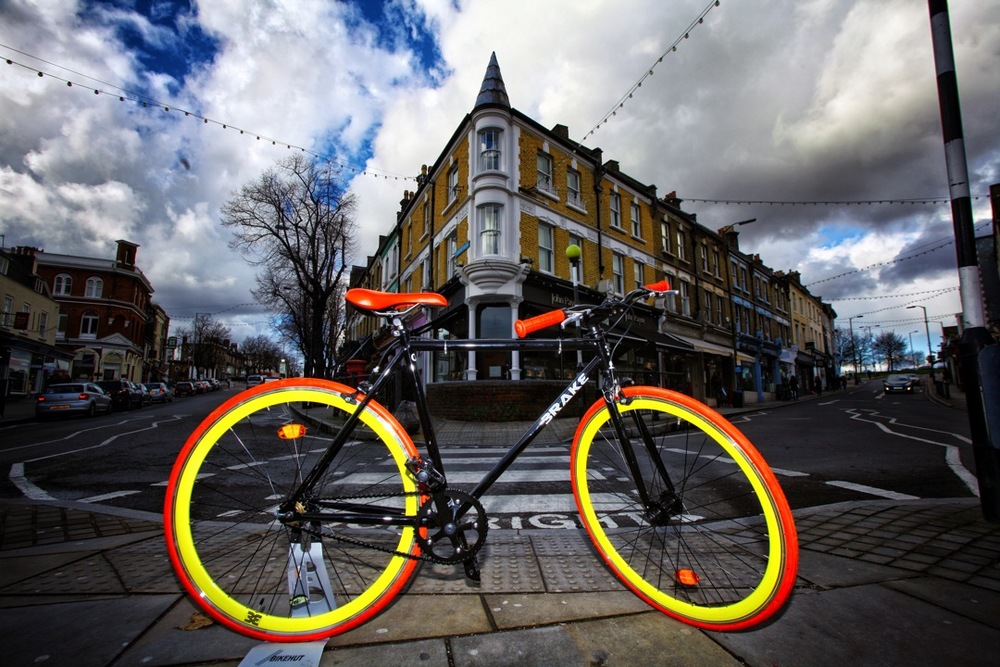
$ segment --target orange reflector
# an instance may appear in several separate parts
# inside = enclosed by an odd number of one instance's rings
[[[278,430],[278,437],[282,439],[295,439],[303,437],[306,433],[307,430],[305,426],[301,424],[288,424],[281,426]]]
[[[697,586],[700,581],[700,577],[694,570],[687,568],[682,568],[675,571],[675,579],[678,584],[685,586]]]

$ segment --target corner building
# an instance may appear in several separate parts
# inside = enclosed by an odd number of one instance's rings
[[[771,276],[771,271],[740,254],[731,228],[713,232],[698,224],[694,215],[683,212],[674,193],[659,198],[656,186],[642,183],[622,172],[616,161],[603,159],[602,151],[573,142],[565,125],[547,129],[511,106],[494,53],[473,110],[462,121],[435,162],[418,177],[416,191],[404,193],[395,225],[381,240],[377,253],[352,272],[352,285],[388,291],[436,291],[447,297],[449,306],[423,315],[429,334],[444,339],[515,338],[514,321],[580,302],[598,303],[608,291],[623,294],[636,287],[666,278],[678,293],[638,307],[623,326],[618,369],[641,383],[671,388],[714,403],[721,387],[740,390],[746,401],[763,400],[780,380],[781,345],[789,339],[789,314],[774,307],[787,304],[787,294],[775,295],[782,283],[769,276],[754,293],[744,268],[739,296],[733,290],[740,266]],[[427,388],[448,383],[493,382],[499,387],[528,380],[562,385],[576,369],[576,352],[452,351],[426,355],[421,364]],[[357,348],[375,324],[372,318],[351,317],[348,349]],[[573,244],[583,249],[575,271],[565,252]],[[558,335],[552,330],[537,335],[549,338]],[[497,388],[498,401],[508,396]]]

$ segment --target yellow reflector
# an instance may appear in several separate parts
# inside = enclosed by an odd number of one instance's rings
[[[288,424],[281,426],[278,430],[278,437],[282,439],[295,439],[303,437],[306,433],[307,430],[305,426],[301,424]]]
[[[700,581],[700,577],[694,570],[687,568],[682,568],[675,571],[675,579],[678,584],[685,586],[697,586]]]

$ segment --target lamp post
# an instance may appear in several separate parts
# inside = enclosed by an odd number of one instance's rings
[[[909,335],[909,347],[911,359],[911,363],[914,363],[915,367],[919,367],[919,360],[915,360],[914,349],[913,351],[912,334],[915,333],[919,333],[919,330],[914,330],[916,331],[909,332],[908,337]]]
[[[573,299],[574,305],[579,305],[578,287],[579,281],[579,267],[582,250],[577,244],[570,244],[565,251],[566,257],[570,262],[572,269],[572,281]],[[577,350],[577,369],[582,368],[582,350]],[[576,324],[577,333],[577,337],[580,337],[579,320]]]
[[[852,323],[853,319],[859,319],[864,317],[863,315],[848,317],[849,323],[850,336],[853,360],[855,385],[860,384],[856,343],[853,332],[853,325]]]
[[[933,362],[931,358],[932,354],[931,343],[929,332],[929,327],[926,307],[919,305],[913,305],[907,306],[907,309],[922,308],[924,316],[925,332],[926,333],[928,350],[927,352],[928,362],[931,366],[933,377]]]

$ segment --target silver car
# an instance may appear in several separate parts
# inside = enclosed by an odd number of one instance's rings
[[[51,384],[43,393],[37,396],[35,408],[36,418],[40,419],[53,416],[80,414],[92,417],[98,413],[110,413],[112,409],[112,398],[95,384],[86,382]]]

